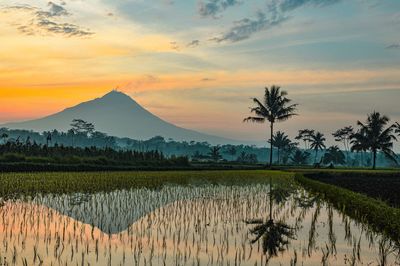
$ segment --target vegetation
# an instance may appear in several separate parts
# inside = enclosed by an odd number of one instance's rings
[[[324,164],[339,165],[345,165],[346,161],[345,155],[343,153],[339,148],[338,146],[330,146],[326,151],[323,157],[322,161]]]
[[[389,159],[396,162],[396,154],[392,151],[393,145],[393,141],[397,139],[394,134],[395,125],[388,125],[390,119],[386,116],[382,116],[379,112],[374,112],[369,115],[365,124],[359,121],[357,123],[360,128],[357,133],[353,134],[351,143],[353,144],[352,149],[354,151],[363,151],[370,150],[372,154],[373,158],[373,164],[372,168],[375,169],[376,167],[376,162],[377,152],[380,151]]]
[[[69,164],[110,165],[130,166],[135,165],[151,165],[155,166],[168,165],[187,166],[189,162],[187,157],[174,157],[166,158],[161,152],[153,151],[142,152],[129,150],[115,150],[111,148],[104,148],[88,147],[84,148],[68,146],[69,147],[55,145],[50,147],[46,145],[43,145],[26,141],[25,143],[17,142],[10,142],[0,145],[0,164],[5,163],[20,163],[53,164]]]
[[[251,112],[255,114],[255,116],[250,116],[244,119],[244,121],[249,121],[259,123],[263,123],[267,120],[270,124],[270,151],[269,166],[272,167],[273,157],[273,146],[274,124],[276,122],[284,121],[290,118],[295,115],[297,104],[291,104],[291,100],[287,98],[287,91],[281,91],[279,86],[273,86],[269,89],[265,87],[265,93],[263,101],[258,100],[257,98],[253,98],[253,101],[256,105],[256,107],[251,108]]]
[[[391,238],[397,243],[400,243],[400,209],[391,207],[383,202],[349,190],[307,178],[298,172],[295,179],[307,188],[323,196],[323,198],[334,205],[337,209],[341,210],[349,216],[357,220],[370,225],[375,232],[382,232]]]
[[[308,178],[354,191],[385,202],[394,207],[400,207],[400,197],[399,193],[400,181],[400,172],[394,171],[318,171],[314,171],[303,174]]]
[[[55,173],[51,172],[39,173],[0,173],[0,197],[13,197],[21,194],[28,195],[52,193],[57,194],[82,192],[80,193],[90,193],[102,191],[112,191],[118,189],[140,188],[144,187],[152,189],[167,184],[179,184],[183,185],[192,184],[235,184],[242,185],[245,183],[267,183],[266,175],[272,178],[274,182],[288,182],[294,174],[278,171],[254,170],[250,171],[244,170],[238,170],[236,171],[174,171],[122,172],[93,172],[89,173],[77,172],[68,172]]]

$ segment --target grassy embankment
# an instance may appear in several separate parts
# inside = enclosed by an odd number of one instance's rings
[[[334,207],[356,220],[369,225],[375,231],[384,233],[398,243],[400,243],[400,209],[390,206],[385,202],[375,198],[365,195],[369,193],[362,194],[331,184],[318,181],[318,176],[325,181],[330,174],[331,178],[331,182],[335,184],[335,180],[346,181],[350,184],[356,185],[351,181],[353,175],[359,178],[363,175],[367,176],[372,174],[370,172],[356,171],[326,171],[320,172],[314,171],[306,173],[297,173],[295,179],[306,188],[321,195],[327,201],[334,205]],[[356,188],[369,188],[375,193],[373,177],[368,177],[364,180],[367,185],[356,186]],[[388,171],[375,171],[373,175],[378,175],[391,174]],[[391,184],[387,183],[386,189],[390,189]],[[379,186],[385,187],[384,183]],[[358,182],[364,182],[359,179]],[[381,194],[382,198],[385,195]]]

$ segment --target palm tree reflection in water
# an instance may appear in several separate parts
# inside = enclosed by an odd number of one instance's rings
[[[256,219],[245,221],[249,224],[255,224],[256,226],[249,230],[251,234],[255,235],[255,239],[251,240],[251,244],[255,243],[261,239],[263,252],[267,255],[267,261],[271,258],[277,256],[278,252],[282,252],[286,250],[291,240],[295,239],[296,235],[296,228],[290,226],[286,224],[284,220],[280,220],[276,221],[273,218],[273,202],[280,203],[285,202],[290,196],[292,192],[292,187],[290,186],[287,187],[278,185],[272,186],[272,180],[270,177],[269,192],[269,201],[270,205],[269,212],[269,219],[265,222],[261,219]]]

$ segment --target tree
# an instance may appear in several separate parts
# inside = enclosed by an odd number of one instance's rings
[[[376,167],[376,160],[377,152],[380,151],[389,159],[395,162],[397,157],[393,150],[393,141],[397,139],[394,134],[396,128],[396,124],[388,125],[390,120],[387,116],[386,116],[374,111],[373,113],[369,114],[365,123],[358,121],[357,124],[360,127],[357,133],[353,134],[352,139],[352,150],[367,150],[371,151],[373,157],[372,160],[372,168],[375,169]]]
[[[210,148],[209,154],[213,161],[214,160],[216,162],[220,160],[222,157],[220,153],[220,151],[221,147],[219,146],[214,146]]]
[[[292,157],[290,158],[293,163],[297,165],[303,165],[307,164],[310,153],[305,151],[304,152],[299,149],[297,149],[294,153]]]
[[[71,124],[70,125],[75,134],[83,134],[87,136],[91,136],[95,130],[95,128],[93,124],[85,121],[81,119],[73,119]]]
[[[230,145],[227,147],[226,153],[227,151],[227,155],[228,153],[231,157],[233,159],[237,152],[236,148],[234,147],[236,146]]]
[[[272,145],[277,148],[277,158],[278,156],[277,162],[279,166],[280,163],[280,151],[289,145],[291,142],[288,136],[283,132],[279,131],[278,130],[274,136],[273,134],[272,141]]]
[[[5,144],[7,140],[7,138],[10,136],[6,133],[2,133],[1,138],[2,140],[3,138],[3,143]]]
[[[49,132],[46,137],[46,146],[49,146],[49,144],[52,140],[52,136],[50,132]]]
[[[396,122],[395,127],[395,133],[397,133],[400,137],[400,123],[398,122]]]
[[[245,122],[251,121],[249,122],[263,123],[267,121],[270,123],[270,152],[269,165],[271,168],[272,164],[273,146],[272,141],[274,129],[274,123],[283,121],[287,120],[296,114],[297,104],[291,104],[291,100],[287,98],[287,91],[281,91],[279,86],[274,85],[269,89],[265,87],[265,93],[263,101],[258,100],[257,98],[253,98],[253,102],[257,105],[251,109],[251,113],[255,113],[255,116],[250,116],[244,119]]]
[[[318,153],[318,151],[323,149],[326,148],[325,144],[323,143],[327,140],[321,132],[317,132],[311,136],[311,139],[310,148],[314,150],[315,152],[315,157],[314,162],[315,164],[317,159]]]
[[[302,140],[304,142],[305,150],[307,150],[309,149],[308,145],[311,140],[312,136],[313,134],[314,136],[314,130],[308,129],[302,129],[298,131],[298,135],[294,138],[297,140]]]
[[[348,155],[350,144],[351,137],[354,133],[353,127],[352,126],[349,126],[339,129],[333,133],[332,134],[335,139],[335,141],[340,142],[342,142],[345,150],[346,152],[346,160],[348,164]]]
[[[283,148],[282,153],[283,153],[282,162],[283,164],[287,164],[290,157],[293,153],[294,152],[298,149],[298,143],[296,142],[291,142]]]
[[[329,147],[323,157],[323,160],[322,160],[324,164],[330,164],[330,163],[334,164],[338,164],[342,165],[346,163],[345,156],[338,146],[333,146]]]

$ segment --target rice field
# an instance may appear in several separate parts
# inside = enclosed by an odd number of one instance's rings
[[[294,182],[290,173],[259,171],[199,172],[107,173],[64,173],[72,180],[78,180],[87,185],[98,183],[96,189],[83,187],[74,192],[72,188],[61,188],[57,192],[55,185],[61,177],[51,173],[30,175],[28,179],[28,193],[10,194],[0,200],[0,265],[300,265],[400,265],[399,247],[384,235],[374,232],[366,225],[355,221],[336,209],[319,197],[308,192]],[[43,193],[33,190],[35,180],[54,180]],[[132,180],[123,189],[121,180]],[[12,178],[7,175],[7,179],[10,185]],[[107,175],[114,182],[107,181]],[[115,184],[108,188],[105,184]]]

